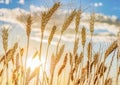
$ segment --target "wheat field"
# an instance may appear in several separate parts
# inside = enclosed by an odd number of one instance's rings
[[[61,3],[60,2],[56,2],[49,10],[45,11],[43,11],[41,15],[41,19],[39,31],[41,35],[40,36],[40,41],[38,46],[36,46],[40,48],[33,53],[32,60],[37,59],[38,64],[36,68],[32,64],[33,69],[27,66],[27,61],[29,60],[30,40],[30,36],[32,31],[33,17],[31,13],[28,13],[26,22],[25,26],[26,40],[26,47],[21,48],[19,45],[19,42],[14,43],[13,48],[12,46],[9,50],[9,44],[8,44],[10,32],[8,27],[3,26],[0,31],[1,31],[2,47],[1,47],[4,51],[4,55],[0,56],[0,85],[120,85],[120,63],[119,65],[120,57],[120,42],[119,40],[120,36],[118,35],[116,40],[109,44],[106,49],[105,48],[103,52],[104,45],[100,45],[102,46],[98,48],[100,50],[97,52],[95,52],[93,38],[94,40],[94,28],[96,21],[96,15],[94,12],[90,14],[90,18],[88,23],[89,25],[89,29],[88,31],[84,25],[80,28],[82,15],[83,11],[79,9],[79,10],[75,9],[70,12],[66,17],[63,22],[62,26],[60,27],[59,32],[60,36],[58,40],[55,48],[53,53],[50,53],[52,40],[55,38],[56,31],[58,31],[58,26],[54,24],[52,24],[51,33],[50,31],[49,36],[47,40],[46,49],[43,45],[43,41],[46,28],[47,24],[51,22],[52,17],[57,10],[61,7]],[[74,30],[74,42],[72,43],[73,47],[72,51],[66,51],[67,46],[68,45],[63,42],[61,42],[62,36],[64,35],[71,24],[71,23],[75,23]],[[112,67],[115,61],[116,63],[116,69],[113,71]],[[45,49],[45,53],[44,55],[46,56],[42,56],[42,52],[44,48]],[[87,38],[88,34],[87,30],[90,34],[90,39]],[[110,56],[110,62],[106,64],[107,61]],[[113,77],[109,76],[112,74],[116,76]],[[43,58],[45,59],[43,63],[41,63]],[[33,62],[29,62],[28,64],[32,63]],[[77,50],[80,49],[82,50]]]

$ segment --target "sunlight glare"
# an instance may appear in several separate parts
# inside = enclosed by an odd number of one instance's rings
[[[27,63],[27,68],[31,67],[30,68],[31,70],[35,70],[34,69],[42,64],[42,62],[40,61],[38,56],[35,56],[37,57],[33,59],[32,57],[28,58]]]

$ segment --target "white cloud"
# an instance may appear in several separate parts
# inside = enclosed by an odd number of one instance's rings
[[[9,4],[10,2],[10,0],[5,0],[5,4]]]
[[[0,3],[9,4],[10,2],[10,0],[0,0]]]
[[[26,14],[28,12],[24,10],[19,8],[13,9],[12,10],[10,9],[1,8],[0,11],[0,20],[6,22],[14,23],[18,24],[22,26],[21,24],[23,24],[21,22],[17,20],[17,16],[19,16],[23,13]]]
[[[24,4],[26,2],[23,0],[19,0],[19,2],[20,4]]]
[[[0,0],[0,3],[4,3],[4,0]]]
[[[94,3],[94,7],[98,7],[103,6],[103,3],[101,2],[97,3]]]
[[[104,35],[102,31],[101,31],[96,35],[94,36],[101,38],[104,38],[100,36],[102,35],[105,36],[107,36],[112,35],[113,37],[110,36],[110,38],[104,37],[105,38],[107,38],[103,40],[111,39],[110,40],[114,37],[115,37],[115,36],[119,30],[120,25],[115,23],[118,23],[117,17],[115,15],[111,16],[107,16],[102,14],[96,14],[96,15],[95,32],[101,30],[107,30],[104,33]],[[23,26],[26,20],[26,18],[25,18],[29,12],[26,11],[22,9],[18,8],[14,9],[11,9],[13,10],[7,9],[0,9],[0,20],[2,21],[16,23],[22,26]],[[52,17],[50,21],[47,25],[46,27],[46,31],[49,35],[49,33],[53,25],[55,25],[59,26],[57,30],[56,36],[57,35],[55,38],[58,39],[59,37],[59,35],[60,29],[66,17],[66,15],[68,15],[66,10],[63,10],[61,9],[57,11]],[[42,6],[43,7],[37,7],[33,5],[31,5],[30,8],[33,18],[33,20],[35,20],[33,24],[33,29],[31,30],[34,30],[34,35],[32,36],[36,39],[31,38],[34,40],[38,40],[35,38],[40,36],[41,35],[35,36],[39,33],[40,29],[40,18],[38,21],[37,19],[41,17],[41,11],[45,11],[46,9],[46,8]],[[74,41],[74,31],[75,33],[74,26],[74,21],[69,27],[65,33],[65,34],[62,39],[64,41],[72,41],[70,42]],[[89,30],[89,22],[88,22],[90,18],[90,14],[88,13],[83,13],[82,16],[82,20],[80,24],[80,28],[82,26],[84,26]],[[79,29],[79,30],[80,31],[82,29]],[[88,36],[89,34],[89,33],[88,31]],[[48,37],[48,35],[45,36]],[[101,40],[103,39],[99,39]],[[100,6],[100,3],[99,4]],[[33,10],[35,11],[32,11]],[[37,29],[39,30],[36,30]]]

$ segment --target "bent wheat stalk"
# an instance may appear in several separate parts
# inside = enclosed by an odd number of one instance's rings
[[[62,26],[60,37],[57,44],[56,50],[56,54],[57,54],[60,42],[63,34],[66,30],[73,20],[76,14],[76,11],[74,9],[69,16],[68,15],[68,19],[67,17]]]

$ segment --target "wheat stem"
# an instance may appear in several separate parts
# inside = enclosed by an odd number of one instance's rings
[[[44,33],[42,31],[41,35],[40,44],[40,49],[39,58],[41,61],[41,57],[42,49],[42,42]]]
[[[59,46],[62,36],[63,32],[62,34],[61,32],[59,40],[57,44],[56,50],[56,54],[57,54]]]

